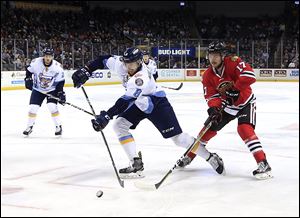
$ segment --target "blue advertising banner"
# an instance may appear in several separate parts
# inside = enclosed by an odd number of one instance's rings
[[[170,55],[176,57],[181,57],[181,55],[187,55],[189,57],[195,57],[196,51],[195,47],[187,47],[186,49],[182,49],[179,47],[171,47],[169,50],[169,47],[160,47],[158,50],[158,47],[153,47],[152,50],[152,56],[168,56]]]

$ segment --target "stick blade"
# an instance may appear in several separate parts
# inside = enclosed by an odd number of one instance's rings
[[[124,188],[124,181],[120,179],[119,182],[121,187]]]
[[[178,90],[182,88],[183,84],[182,81],[181,83],[177,89],[175,90]]]
[[[134,183],[135,187],[136,187],[143,190],[153,191],[157,189],[156,186],[156,185],[146,183],[142,181],[137,181]]]

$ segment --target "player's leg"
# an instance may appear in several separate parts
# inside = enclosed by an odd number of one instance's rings
[[[32,91],[29,104],[29,108],[27,126],[26,128],[23,132],[23,134],[27,136],[32,132],[33,126],[35,123],[36,118],[37,114],[38,111],[45,97],[45,95],[35,90],[32,90]]]
[[[55,126],[55,135],[59,136],[62,135],[62,126],[61,122],[60,115],[57,104],[58,101],[52,98],[47,97],[47,106],[51,114],[51,116]]]
[[[142,172],[144,169],[142,160],[141,155],[137,154],[136,148],[136,144],[134,138],[129,130],[131,129],[135,129],[139,122],[145,118],[145,114],[134,105],[132,105],[129,109],[119,115],[115,121],[114,120],[113,128],[118,137],[119,141],[128,157],[130,161],[129,167],[126,167],[119,170],[120,177],[125,178],[133,178],[144,177]]]
[[[258,165],[258,169],[254,170],[253,173],[254,176],[259,179],[264,179],[271,178],[272,176],[271,172],[271,168],[268,162],[267,161],[266,157],[259,139],[254,131],[256,123],[256,102],[254,101],[244,108],[237,114],[238,120],[238,125],[237,130],[240,136],[245,143],[248,148],[253,155]]]
[[[215,170],[220,174],[225,174],[224,165],[222,158],[219,157],[216,153],[212,153],[207,150],[206,147],[207,144],[210,139],[217,135],[217,131],[221,130],[222,128],[235,118],[235,117],[223,111],[222,114],[222,118],[221,122],[217,123],[213,123],[209,130],[204,134],[199,142],[198,142],[200,145],[196,153],[190,152],[187,154],[186,158],[183,159],[183,162],[185,162],[189,164],[195,157],[197,155],[201,157],[210,163]],[[183,167],[187,164],[183,163]],[[203,129],[199,132],[200,133]]]
[[[164,138],[171,138],[176,145],[182,147],[187,148],[191,146],[194,142],[195,138],[186,133],[183,133],[180,126],[175,113],[171,105],[166,98],[161,98],[163,99],[159,99],[159,104],[157,104],[155,108],[151,114],[150,113],[149,119],[156,127],[160,132]],[[204,146],[200,146],[197,152],[197,154],[206,160],[212,159],[215,155],[209,152]],[[193,159],[185,158],[187,159],[182,159],[182,163],[178,163],[179,166],[183,167],[189,164]]]

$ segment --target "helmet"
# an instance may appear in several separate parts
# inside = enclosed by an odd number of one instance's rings
[[[127,48],[125,52],[124,52],[121,60],[126,63],[137,62],[135,61],[142,60],[142,53],[138,48],[130,47],[132,48]]]
[[[44,48],[43,53],[44,57],[46,55],[52,55],[53,56],[54,55],[54,51],[53,48],[45,47],[47,48]]]
[[[214,52],[218,52],[222,54],[225,53],[225,43],[220,41],[215,41],[213,42],[212,42],[209,44],[207,52],[210,53]]]
[[[151,53],[147,50],[143,50],[142,53],[144,55],[149,55]]]

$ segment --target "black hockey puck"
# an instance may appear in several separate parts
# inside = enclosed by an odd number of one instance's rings
[[[96,195],[98,198],[102,197],[103,193],[103,191],[99,190],[96,194]]]

